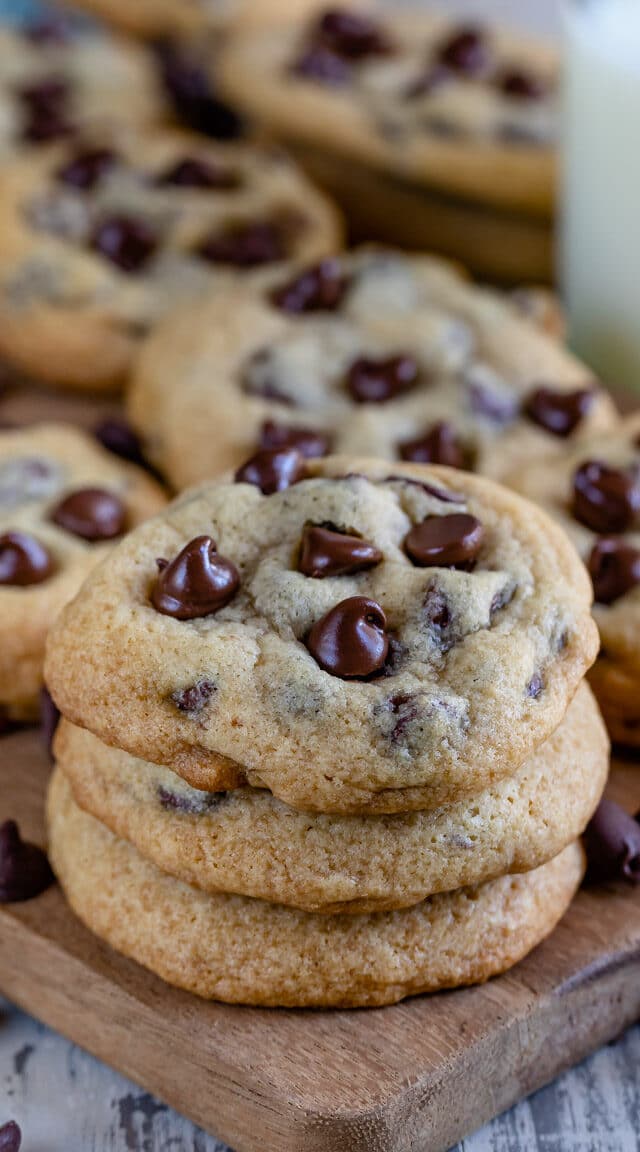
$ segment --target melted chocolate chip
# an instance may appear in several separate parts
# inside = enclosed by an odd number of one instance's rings
[[[217,690],[215,683],[208,680],[202,680],[186,688],[175,691],[171,696],[171,700],[180,712],[197,715],[203,711],[211,697]]]
[[[442,517],[435,516],[429,517],[412,528],[405,540],[405,550],[414,564],[421,567],[451,567],[470,571],[475,565],[484,537],[484,530],[482,525],[475,517],[465,513],[455,513]]]
[[[592,407],[595,397],[592,389],[582,389],[569,392],[562,392],[546,387],[539,387],[530,394],[525,403],[525,411],[531,420],[552,434],[561,437],[566,437],[573,433]]]
[[[42,740],[46,751],[51,759],[53,759],[53,741],[60,719],[61,714],[47,688],[43,687],[40,693],[40,728]]]
[[[238,188],[241,183],[240,175],[231,169],[215,163],[207,159],[195,157],[185,157],[174,164],[168,169],[157,177],[156,182],[158,186],[173,186],[189,188],[229,190]]]
[[[592,460],[584,463],[576,471],[573,478],[573,499],[572,510],[575,518],[593,530],[602,534],[623,532],[631,528],[640,505],[640,478],[628,471],[611,467],[603,462]]]
[[[418,365],[412,357],[407,355],[400,355],[382,359],[375,359],[364,357],[357,359],[349,369],[346,380],[346,385],[353,400],[358,403],[385,403],[409,391],[416,385],[419,375]]]
[[[228,796],[228,792],[213,793],[203,792],[195,793],[194,789],[189,795],[177,793],[160,785],[158,789],[158,798],[163,809],[167,811],[183,813],[193,815],[201,815],[220,806]]]
[[[385,478],[385,483],[399,483],[411,485],[419,487],[429,495],[445,503],[461,504],[465,503],[465,496],[440,487],[434,484],[427,482],[418,480],[412,477],[391,475]]]
[[[122,270],[128,273],[141,272],[146,266],[158,247],[158,237],[153,228],[140,218],[124,215],[116,215],[102,220],[97,226],[90,240],[90,246],[97,252]]]
[[[585,833],[585,844],[587,852],[589,878],[595,882],[606,882],[616,880],[623,880],[635,884],[640,883],[640,824],[617,803],[605,798],[601,802]]]
[[[54,571],[54,562],[48,550],[33,536],[20,532],[8,532],[0,536],[0,586],[18,586],[23,587],[40,584],[48,579]]]
[[[235,139],[242,135],[244,128],[241,118],[230,106],[218,98],[212,86],[207,69],[192,58],[187,50],[175,44],[164,42],[156,45],[163,82],[179,119],[196,131],[216,139]]]
[[[640,550],[619,539],[605,537],[597,541],[590,554],[587,565],[592,580],[596,602],[610,605],[640,583]]]
[[[287,448],[295,448],[304,458],[316,458],[329,454],[331,447],[330,437],[318,430],[310,429],[297,426],[280,424],[272,421],[265,421],[262,426],[260,437],[260,449],[265,451]]]
[[[429,631],[439,649],[443,652],[447,652],[453,647],[455,640],[453,632],[453,619],[451,609],[443,591],[434,584],[427,589],[424,601],[423,610],[424,617],[428,625]]]
[[[505,70],[498,77],[496,82],[499,90],[506,96],[515,101],[530,102],[539,100],[545,95],[546,87],[541,77],[523,69],[514,67]]]
[[[55,881],[46,854],[39,848],[22,840],[16,822],[7,821],[0,826],[0,904],[26,901],[38,896]]]
[[[99,423],[94,430],[94,434],[99,443],[110,452],[118,457],[142,466],[146,466],[140,439],[133,429],[126,420],[116,417],[111,417]]]
[[[391,41],[378,22],[367,15],[344,9],[333,9],[326,12],[320,19],[312,36],[313,42],[325,47],[337,55],[352,60],[361,60],[372,56],[388,54],[391,50]]]
[[[424,463],[434,463],[457,468],[465,468],[465,452],[454,428],[446,422],[439,422],[420,437],[413,440],[401,442],[398,447],[401,458],[407,462]]]
[[[259,488],[265,496],[286,490],[305,477],[304,457],[294,448],[277,449],[260,451],[248,460],[235,474],[236,481],[251,484]]]
[[[357,596],[342,601],[313,626],[306,641],[310,653],[323,670],[342,679],[365,679],[383,669],[388,654],[389,642],[386,632],[386,618],[383,610],[377,602],[364,597]]]
[[[449,69],[457,73],[468,76],[476,76],[486,71],[491,61],[491,53],[489,44],[482,29],[470,26],[458,29],[446,40],[441,44],[438,55],[440,63]]]
[[[303,53],[301,57],[294,62],[291,70],[293,74],[335,86],[343,86],[349,81],[351,74],[351,69],[347,61],[330,49],[318,44],[313,46]]]
[[[95,148],[78,152],[67,162],[56,171],[55,176],[58,181],[79,190],[91,190],[96,187],[104,175],[111,171],[118,161],[117,155],[113,150],[106,148]]]
[[[0,1126],[0,1152],[20,1152],[22,1137],[21,1129],[15,1121],[10,1121]]]
[[[197,250],[199,255],[207,261],[242,268],[252,268],[284,260],[287,254],[283,230],[275,222],[265,221],[257,221],[247,224],[237,225],[222,233],[211,235],[201,243]]]
[[[119,497],[113,493],[99,488],[87,488],[74,491],[62,500],[53,510],[50,517],[55,524],[74,535],[91,542],[114,539],[124,532],[126,524],[126,509]]]
[[[540,696],[544,688],[544,683],[542,678],[539,674],[535,674],[531,679],[527,686],[526,695],[531,698],[536,699]]]
[[[303,533],[298,570],[306,576],[318,579],[358,573],[372,568],[379,564],[383,558],[382,552],[371,543],[358,537],[323,526],[306,525]]]
[[[26,117],[22,131],[23,138],[34,143],[44,142],[69,135],[74,130],[68,115],[68,105],[70,90],[68,82],[61,76],[44,77],[33,83],[20,87],[17,94],[23,105]]]
[[[349,281],[337,259],[327,258],[277,289],[271,295],[271,301],[279,309],[289,314],[299,314],[337,310],[343,299],[349,286]]]
[[[235,565],[217,553],[216,544],[210,536],[200,536],[189,542],[174,560],[162,567],[151,593],[151,603],[158,612],[182,621],[204,617],[216,613],[232,600],[240,585],[240,577]]]

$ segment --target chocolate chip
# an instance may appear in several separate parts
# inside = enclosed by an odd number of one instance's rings
[[[428,630],[438,648],[443,652],[448,652],[453,646],[455,642],[455,637],[453,629],[453,618],[451,608],[443,591],[434,584],[427,589],[423,606],[423,614],[428,626]]]
[[[496,83],[499,90],[506,96],[513,100],[525,102],[537,101],[545,95],[546,86],[541,77],[521,68],[507,68],[497,78]]]
[[[536,699],[540,696],[544,688],[544,683],[542,678],[539,674],[535,674],[531,679],[527,686],[526,695],[531,698]]]
[[[189,795],[178,793],[159,785],[158,792],[158,798],[163,809],[174,812],[181,812],[186,814],[201,815],[218,807],[226,800],[229,794],[225,792],[215,793],[201,792],[197,793],[192,789]]]
[[[114,539],[124,532],[126,524],[126,509],[119,497],[113,493],[99,488],[77,489],[63,499],[52,511],[50,518],[55,524],[74,535],[91,542]]]
[[[104,218],[97,226],[90,240],[91,247],[122,270],[129,273],[141,272],[146,266],[157,249],[159,239],[153,228],[140,218],[122,214]]]
[[[489,45],[483,30],[474,26],[462,27],[453,33],[441,44],[438,54],[439,61],[449,69],[457,73],[468,76],[476,76],[486,71],[491,62],[491,53]]]
[[[47,688],[43,686],[40,693],[40,727],[43,744],[50,758],[53,759],[53,741],[60,719],[61,714]]]
[[[55,177],[59,182],[80,190],[91,190],[95,188],[105,174],[112,170],[118,160],[117,154],[111,149],[105,148],[95,148],[77,152],[72,159],[56,170]]]
[[[390,734],[391,742],[396,743],[402,743],[406,736],[406,729],[419,718],[422,712],[420,698],[405,692],[389,698],[386,704],[388,711],[397,718]]]
[[[185,157],[160,174],[155,181],[158,186],[173,186],[191,188],[229,190],[238,188],[241,183],[240,175],[231,169],[215,163],[207,159],[195,157]]]
[[[68,104],[70,93],[68,81],[64,77],[50,76],[24,86],[18,89],[17,94],[23,105],[26,117],[22,131],[23,138],[34,143],[44,142],[69,135],[74,130],[68,115]]]
[[[151,593],[151,603],[158,612],[183,621],[212,615],[228,604],[236,594],[240,585],[240,576],[234,564],[217,553],[216,545],[211,537],[203,535],[192,540],[185,546],[174,560],[162,567]]]
[[[266,451],[285,448],[295,448],[304,458],[314,458],[321,457],[329,453],[331,448],[331,442],[329,437],[321,431],[297,426],[281,424],[271,421],[265,421],[262,426],[260,437],[260,449]]]
[[[30,108],[48,108],[61,105],[68,100],[70,93],[69,82],[62,76],[47,76],[22,86],[17,91],[17,95],[22,102]]]
[[[377,602],[367,598],[357,596],[342,601],[312,627],[306,641],[310,653],[323,670],[342,679],[366,679],[383,668],[388,654],[389,642],[386,632],[386,618],[383,610]]]
[[[62,107],[52,106],[36,106],[30,110],[22,128],[22,138],[29,143],[38,144],[64,138],[73,134],[74,127]]]
[[[640,583],[640,550],[619,539],[605,537],[597,541],[590,554],[587,564],[593,585],[596,603],[609,604],[614,602]]]
[[[573,478],[573,499],[572,510],[575,518],[593,530],[603,534],[624,532],[631,527],[640,505],[640,484],[638,476],[630,472],[615,468],[596,460],[584,462],[576,471]]]
[[[7,821],[0,825],[0,904],[27,901],[38,896],[55,881],[46,854],[39,848],[22,840],[17,825],[14,821]]]
[[[335,311],[340,305],[346,293],[350,282],[337,259],[327,258],[277,289],[271,295],[271,301],[279,309],[289,314],[300,314],[324,311]]]
[[[19,1152],[22,1140],[22,1134],[19,1125],[14,1121],[10,1121],[0,1126],[0,1152]]]
[[[234,110],[217,96],[212,85],[207,69],[190,56],[189,52],[180,46],[166,42],[156,44],[156,51],[160,64],[162,79],[179,119],[196,131],[213,138],[225,140],[238,138],[244,131],[242,120]]]
[[[312,35],[313,42],[325,47],[339,56],[354,60],[361,60],[368,57],[388,54],[392,48],[390,39],[377,21],[367,15],[344,9],[333,9],[326,12],[320,19]]]
[[[585,844],[587,852],[589,878],[595,882],[604,882],[616,880],[624,880],[634,884],[640,883],[640,826],[635,819],[616,803],[604,797],[601,802],[585,833]]]
[[[423,463],[434,463],[457,468],[464,468],[465,462],[465,452],[454,428],[448,422],[439,422],[418,438],[402,442],[398,446],[399,452],[402,459],[408,462]]]
[[[540,387],[533,390],[524,403],[525,412],[531,420],[549,432],[559,437],[566,437],[573,433],[594,404],[595,396],[592,389],[582,389],[569,392],[561,392],[548,387]]]
[[[116,417],[111,417],[99,423],[94,430],[94,434],[99,443],[110,452],[118,457],[142,466],[146,466],[140,439],[136,433],[126,420]]]
[[[377,359],[361,357],[352,364],[347,374],[346,385],[353,400],[358,403],[383,403],[394,399],[412,389],[418,381],[419,369],[415,359],[407,355],[399,355],[387,358]]]
[[[207,261],[242,268],[251,268],[282,261],[287,255],[284,235],[282,230],[276,223],[268,221],[258,221],[246,224],[236,225],[224,232],[211,235],[200,244],[197,249],[198,254]]]
[[[171,700],[180,712],[197,715],[203,711],[211,697],[217,690],[216,686],[212,681],[202,680],[186,688],[175,691],[171,696]]]
[[[51,554],[35,537],[21,532],[8,532],[0,536],[0,585],[25,587],[39,584],[45,581],[52,575],[55,566]]]
[[[440,486],[416,479],[412,477],[391,475],[385,478],[385,483],[400,483],[419,487],[429,495],[443,502],[447,503],[460,504],[465,503],[465,496],[440,487]]]
[[[382,552],[371,543],[358,537],[323,526],[307,525],[303,533],[298,570],[308,577],[319,579],[344,575],[349,575],[371,569],[380,563],[383,558]]]
[[[265,496],[283,491],[305,477],[304,457],[294,448],[277,449],[260,451],[248,460],[235,474],[236,481],[251,484],[259,488]]]
[[[431,516],[412,528],[405,539],[404,545],[407,553],[414,564],[421,567],[451,567],[470,571],[475,565],[484,537],[483,525],[474,516],[464,513],[454,513],[443,517]]]
[[[347,61],[333,51],[321,45],[314,45],[302,54],[294,63],[291,69],[293,74],[335,86],[343,86],[350,80],[351,70]]]

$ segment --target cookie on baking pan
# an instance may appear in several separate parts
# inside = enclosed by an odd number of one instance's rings
[[[555,856],[584,831],[599,802],[608,774],[608,740],[598,711],[587,685],[582,685],[559,727],[514,777],[468,799],[433,811],[385,816],[310,815],[292,810],[266,792],[253,789],[216,793],[194,790],[168,769],[147,763],[105,745],[87,731],[63,722],[56,737],[56,760],[71,786],[76,803],[166,872],[205,891],[234,893],[328,914],[369,912],[411,906],[434,894],[533,869]]]
[[[558,61],[553,47],[502,30],[457,24],[445,15],[428,11],[393,9],[393,14],[358,12],[347,6],[305,19],[278,22],[233,39],[222,58],[221,84],[238,104],[277,135],[343,164],[365,164],[375,174],[403,177],[423,186],[493,206],[550,217],[554,190]]]
[[[324,917],[240,896],[206,894],[164,873],[76,806],[64,775],[55,772],[48,801],[50,859],[72,909],[98,936],[170,983],[209,999],[269,1006],[373,1006],[393,1003],[412,994],[482,982],[512,966],[552,931],[572,900],[583,875],[583,852],[577,841],[538,870],[516,877],[506,876],[483,886],[436,896],[407,910],[356,916]]]
[[[0,191],[0,355],[37,379],[77,388],[108,388],[122,383],[142,338],[174,304],[202,295],[211,288],[243,278],[261,281],[292,259],[315,259],[338,244],[340,228],[333,208],[280,152],[238,143],[217,143],[175,132],[154,132],[140,136],[90,136],[34,154],[4,167]]]
[[[130,34],[152,39],[164,36],[207,31],[223,32],[284,15],[291,16],[307,14],[320,6],[319,0],[132,0],[75,0],[76,4]]]
[[[304,810],[372,813],[437,807],[512,775],[558,725],[597,649],[597,631],[590,615],[591,589],[585,569],[566,537],[541,510],[486,479],[449,469],[348,458],[306,461],[293,449],[259,454],[235,475],[184,495],[162,516],[130,535],[86,585],[54,629],[48,649],[47,682],[64,716],[109,743],[175,770],[195,787],[214,791],[249,782]]]
[[[0,161],[5,162],[23,149],[73,137],[90,128],[97,130],[115,125],[143,126],[162,120],[167,110],[152,59],[140,49],[100,33],[73,34],[63,23],[42,21],[25,27],[22,32],[0,28]]]
[[[149,456],[178,489],[236,466],[256,448],[297,444],[306,455],[355,454],[464,467],[497,477],[529,457],[564,450],[573,438],[612,425],[616,417],[611,399],[596,384],[590,372],[557,343],[521,317],[507,298],[472,285],[452,265],[432,258],[375,248],[363,248],[280,277],[274,285],[245,284],[224,299],[206,300],[167,318],[146,345],[136,366],[128,401],[130,417],[145,441]]]
[[[84,433],[72,426],[50,423],[17,430],[0,430],[0,713],[5,718],[21,720],[37,716],[46,635],[61,607],[72,599],[89,571],[103,558],[115,539],[160,509],[166,501],[158,485],[141,470],[118,461]]]
[[[640,747],[640,413],[624,420],[615,431],[588,441],[568,455],[546,465],[533,463],[513,474],[512,482],[521,492],[543,506],[561,525],[573,540],[588,567],[593,582],[595,601],[594,613],[603,645],[590,677],[614,741]]]

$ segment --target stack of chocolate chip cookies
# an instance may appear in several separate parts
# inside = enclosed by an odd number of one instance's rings
[[[443,467],[343,458],[307,460],[293,447],[262,451],[231,476],[190,492],[126,537],[90,577],[51,633],[45,675],[63,715],[48,803],[51,863],[74,910],[100,937],[173,984],[209,998],[264,1005],[366,1006],[393,1003],[411,994],[483,981],[516,962],[549,933],[567,907],[583,877],[581,834],[600,800],[607,772],[607,737],[584,677],[598,650],[588,577],[571,544],[544,512],[489,480]]]

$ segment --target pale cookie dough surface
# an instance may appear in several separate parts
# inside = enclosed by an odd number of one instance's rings
[[[69,425],[49,423],[18,430],[0,430],[0,538],[9,533],[23,533],[33,538],[49,552],[52,572],[43,582],[22,586],[0,583],[0,710],[13,719],[29,718],[37,714],[46,636],[61,608],[73,598],[86,576],[106,554],[114,541],[89,541],[51,521],[51,514],[61,501],[75,491],[96,487],[118,497],[125,509],[125,530],[133,528],[161,509],[166,502],[162,489],[142,470],[114,458],[85,433]]]
[[[111,128],[115,125],[143,126],[159,122],[167,114],[167,106],[158,81],[152,59],[144,51],[121,40],[97,33],[68,36],[63,40],[30,38],[27,28],[23,34],[0,27],[0,159],[4,164],[17,153],[55,138],[55,123],[61,136],[68,130],[72,134]],[[53,82],[63,86],[64,91],[47,99],[35,90]]]
[[[129,416],[144,439],[149,455],[177,489],[208,479],[240,463],[257,448],[265,424],[321,432],[334,452],[398,460],[406,445],[445,423],[466,467],[497,478],[532,457],[566,452],[568,440],[611,426],[616,419],[612,400],[597,386],[589,370],[534,325],[521,317],[506,298],[471,285],[451,264],[427,257],[410,257],[393,250],[365,248],[338,258],[335,267],[347,286],[335,310],[293,315],[275,304],[271,288],[247,284],[224,298],[204,300],[166,319],[146,345],[138,361],[128,399]],[[363,358],[377,360],[400,356],[414,359],[418,377],[407,390],[375,403],[354,399],[347,380],[353,365]],[[593,387],[593,397],[568,438],[554,434],[526,414],[527,399],[541,386],[561,396]],[[285,275],[277,286],[290,283]]]
[[[483,982],[515,964],[552,931],[572,900],[583,875],[583,852],[575,842],[551,862],[524,876],[503,878],[486,885],[435,897],[407,910],[364,916],[328,918],[238,896],[207,895],[165,874],[76,806],[63,774],[56,772],[48,798],[50,860],[71,907],[90,929],[117,949],[171,983],[208,999],[268,1006],[373,1006],[394,1003],[409,995]]]
[[[66,142],[5,166],[0,187],[0,355],[36,379],[75,388],[109,388],[122,384],[143,338],[170,309],[244,277],[265,282],[279,267],[283,274],[289,260],[315,260],[338,245],[342,234],[335,210],[280,151],[242,143],[219,143],[179,132],[155,131],[138,136],[120,132],[85,135],[81,142]],[[269,233],[248,242],[249,252],[244,264],[225,260],[217,247],[215,258],[203,256],[202,245],[257,226]],[[109,159],[90,186],[79,186],[64,175],[69,165],[96,149],[106,149]],[[214,172],[214,186],[204,187],[175,181],[170,174],[185,161]],[[106,227],[125,221],[125,243],[104,232]]]
[[[88,732],[63,722],[56,738],[56,760],[72,788],[75,802],[162,870],[205,891],[235,893],[314,912],[355,914],[411,906],[434,894],[492,880],[498,876],[529,871],[557,855],[583,832],[599,801],[608,775],[608,741],[598,710],[587,686],[582,684],[559,728],[511,780],[504,781],[476,796],[431,812],[381,817],[312,816],[290,809],[265,791],[246,789],[219,794],[193,790],[172,772],[106,746]]]
[[[475,201],[550,216],[554,197],[558,62],[554,47],[499,29],[481,28],[483,63],[476,71],[465,72],[442,67],[440,51],[449,38],[468,27],[434,12],[394,8],[392,16],[377,15],[378,32],[390,50],[356,54],[318,33],[315,21],[297,19],[233,39],[223,57],[220,80],[229,97],[282,138],[323,149],[331,156],[363,162],[383,172]],[[533,98],[505,90],[504,77],[515,73],[539,89]],[[318,78],[317,56],[323,51],[323,78]]]
[[[570,537],[587,564],[597,541],[608,539],[636,550],[640,550],[640,413],[624,420],[618,429],[607,435],[593,438],[564,458],[544,465],[533,463],[514,474],[510,481],[520,492],[538,503],[557,520]],[[638,698],[640,683],[640,552],[636,578],[627,589],[622,585],[619,594],[610,602],[598,602],[597,594],[594,615],[601,635],[602,651],[591,673],[593,685],[614,740],[631,745],[640,745],[640,705]],[[607,521],[606,497],[599,531],[580,520],[574,513],[574,478],[578,469],[589,461],[602,462],[629,478],[629,500],[637,506],[629,510],[627,526],[622,530],[614,520]],[[614,515],[618,506],[617,502],[609,507]]]
[[[586,572],[565,535],[539,509],[486,479],[442,468],[336,458],[307,462],[309,479],[268,497],[253,485],[224,480],[182,496],[166,513],[130,535],[86,585],[55,628],[48,650],[47,682],[64,715],[110,744],[174,769],[196,787],[215,791],[245,782],[268,789],[295,807],[340,812],[388,812],[433,807],[478,791],[513,773],[558,726],[597,649],[597,631],[589,613],[591,590]],[[219,555],[237,565],[240,586],[232,600],[217,613],[186,622],[161,613],[151,604],[160,559],[172,560],[192,540],[207,533],[216,541]],[[389,653],[379,676],[348,680],[322,669],[305,644],[310,629],[343,600],[356,596],[373,598],[386,613]],[[403,548],[410,529],[424,520],[467,512],[479,519],[485,536],[473,571],[414,565]],[[297,570],[301,538],[306,524],[335,526],[374,544],[383,553],[379,565],[360,574],[315,579]]]

